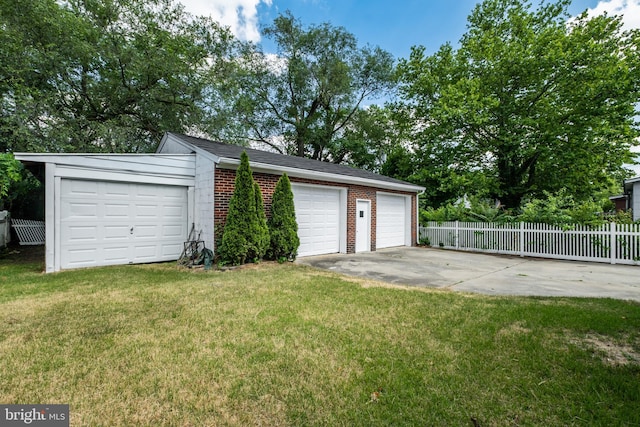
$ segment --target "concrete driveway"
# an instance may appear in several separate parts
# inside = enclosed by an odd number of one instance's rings
[[[430,248],[416,248],[403,247],[378,250],[374,252],[353,254],[336,254],[298,258],[299,263],[344,274],[369,278],[393,284],[436,288],[496,295],[599,297],[640,301],[640,266],[616,265],[481,254]]]

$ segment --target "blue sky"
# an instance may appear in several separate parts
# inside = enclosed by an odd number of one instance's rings
[[[428,52],[435,52],[443,43],[450,42],[455,45],[466,31],[467,17],[478,2],[474,0],[453,0],[445,1],[412,0],[391,2],[387,0],[273,0],[271,7],[262,4],[258,9],[261,23],[270,22],[281,12],[289,10],[305,24],[314,23],[329,22],[335,26],[343,26],[357,37],[360,44],[376,45],[390,52],[397,58],[408,57],[412,45],[424,45]],[[575,13],[596,5],[598,0],[575,0]]]
[[[241,39],[260,41],[259,28],[272,22],[275,17],[289,9],[305,25],[329,22],[335,26],[342,26],[355,35],[361,45],[368,44],[380,47],[390,52],[397,58],[407,58],[413,45],[424,45],[430,54],[446,42],[456,44],[466,30],[466,19],[478,2],[474,0],[374,0],[180,0],[191,13],[211,16],[230,28]],[[575,15],[589,8],[594,14],[607,11],[611,14],[623,14],[628,27],[640,28],[640,0],[574,0],[568,12]],[[267,40],[262,40],[266,51],[272,48]]]

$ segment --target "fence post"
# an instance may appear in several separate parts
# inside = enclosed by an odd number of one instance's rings
[[[459,222],[457,219],[455,222],[455,244],[456,250],[459,249]]]
[[[519,222],[519,247],[520,257],[524,257],[524,222],[520,221],[522,222]]]
[[[616,264],[616,223],[614,222],[610,222],[610,263],[612,264]]]

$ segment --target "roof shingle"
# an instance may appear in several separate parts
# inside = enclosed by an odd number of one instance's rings
[[[392,184],[407,185],[419,187],[414,184],[353,167],[299,157],[268,152],[240,146],[211,141],[206,139],[180,134],[170,133],[173,137],[193,146],[208,152],[222,158],[233,159],[239,160],[242,152],[246,151],[250,161],[280,167],[284,167],[351,177],[379,181]]]

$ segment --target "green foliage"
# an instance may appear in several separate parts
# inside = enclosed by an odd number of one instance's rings
[[[20,180],[21,180],[20,170],[21,166],[19,162],[15,160],[12,154],[8,153],[6,154],[0,153],[0,209],[2,207],[4,199],[8,196],[8,192],[11,184]]]
[[[428,57],[423,47],[414,47],[409,58],[401,61],[398,70],[402,103],[400,110],[407,120],[415,124],[411,140],[415,141],[412,151],[421,161],[427,187],[443,193],[448,197],[477,192],[471,189],[439,189],[439,182],[453,176],[467,177],[480,174],[485,177],[484,189],[489,197],[500,199],[508,208],[519,208],[523,199],[543,197],[545,191],[555,194],[564,187],[578,200],[588,200],[594,193],[623,178],[622,164],[630,161],[630,149],[639,133],[635,108],[640,95],[640,58],[637,54],[640,44],[640,31],[622,32],[620,19],[608,16],[589,18],[584,14],[568,24],[568,0],[540,4],[536,10],[525,0],[486,0],[476,7],[468,19],[468,32],[462,37],[458,50],[448,43]],[[427,198],[441,203],[442,199],[427,194]]]
[[[495,201],[477,196],[468,196],[466,195],[454,203],[449,203],[434,209],[430,207],[420,211],[420,222],[423,223],[430,221],[442,222],[449,221],[483,222],[505,223],[508,222],[514,222],[516,219],[511,212]]]
[[[11,0],[0,0],[0,151],[91,152],[136,152],[153,151],[165,131],[183,131],[213,120],[219,92],[216,82],[225,78],[225,65],[234,46],[230,33],[208,18],[195,18],[186,13],[181,5],[171,0],[76,1],[34,0],[19,2]]]
[[[605,216],[606,220],[613,222],[617,224],[633,224],[634,222],[632,216],[632,211],[618,211],[613,214]],[[640,220],[635,222],[636,223],[640,223]]]
[[[270,238],[269,258],[276,260],[286,259],[291,260],[295,259],[299,245],[298,227],[295,215],[295,209],[290,181],[286,173],[278,180],[273,196],[271,207],[271,214],[268,223]]]
[[[366,151],[358,130],[346,131],[358,118],[361,104],[365,99],[382,95],[393,87],[393,57],[381,48],[358,47],[356,38],[342,27],[334,27],[327,23],[305,27],[288,12],[275,18],[273,25],[264,28],[263,35],[274,42],[278,50],[278,62],[274,63],[273,55],[266,54],[258,49],[247,49],[242,61],[243,67],[236,80],[240,86],[235,109],[239,122],[244,124],[247,138],[264,143],[283,153],[338,163],[348,161],[350,154],[364,155]],[[283,137],[284,144],[275,144],[273,136]]]
[[[247,153],[243,152],[241,156],[241,162],[236,172],[234,192],[229,203],[229,208],[224,228],[221,242],[218,249],[218,254],[222,262],[234,265],[243,264],[257,254],[257,247],[254,234],[257,229],[256,206],[256,199],[254,187],[254,182]]]
[[[598,225],[608,221],[627,223],[631,222],[629,214],[621,213],[611,216],[604,215],[602,203],[592,200],[576,201],[574,197],[564,189],[555,194],[544,192],[544,198],[531,199],[525,202],[519,214],[515,214],[511,211],[492,201],[475,196],[465,197],[455,203],[450,203],[435,209],[430,208],[419,211],[421,224],[430,221],[442,222],[449,221],[484,222],[502,223],[509,222],[520,222],[541,223],[562,226],[568,226],[576,224],[587,225]]]
[[[264,206],[262,193],[260,187],[257,182],[254,182],[255,210],[254,214],[255,218],[252,223],[253,229],[251,232],[252,250],[250,252],[250,257],[257,260],[261,260],[265,255],[269,247],[270,241],[270,236]]]
[[[540,199],[534,199],[525,203],[518,219],[524,222],[543,223],[556,225],[560,226],[574,224],[595,225],[603,223],[603,213],[601,205],[591,200],[578,202],[565,189],[555,194],[545,193],[546,198]]]

